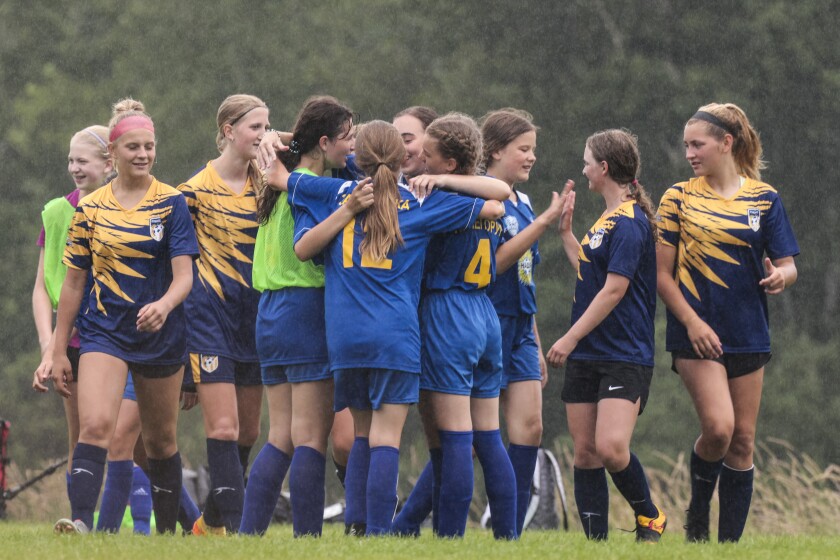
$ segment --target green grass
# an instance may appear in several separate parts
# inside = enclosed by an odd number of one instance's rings
[[[274,527],[265,538],[230,537],[226,538],[143,537],[124,535],[54,536],[50,524],[0,523],[0,559],[120,559],[176,558],[180,560],[220,558],[228,559],[287,558],[306,560],[399,559],[450,558],[483,560],[521,558],[618,558],[654,560],[659,558],[700,559],[739,559],[795,558],[799,560],[835,557],[840,546],[840,536],[746,536],[738,545],[686,545],[679,534],[666,534],[658,545],[637,545],[632,534],[613,532],[607,543],[588,543],[581,532],[565,533],[561,531],[528,532],[519,542],[495,542],[488,532],[478,529],[469,530],[466,538],[458,541],[442,541],[426,535],[418,539],[360,539],[345,537],[340,527],[328,526],[322,539],[292,539],[290,526]]]

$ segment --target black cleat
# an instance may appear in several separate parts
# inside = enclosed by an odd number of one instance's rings
[[[709,512],[698,512],[690,509],[686,511],[686,524],[684,525],[686,542],[693,543],[702,543],[709,542],[710,538],[709,523]]]

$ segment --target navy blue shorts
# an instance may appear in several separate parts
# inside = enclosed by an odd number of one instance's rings
[[[771,352],[759,353],[725,353],[721,356],[717,358],[703,358],[699,356],[692,350],[680,350],[672,352],[672,364],[671,368],[675,373],[679,373],[676,366],[676,359],[699,360],[708,359],[723,365],[726,371],[728,380],[752,373],[762,368],[769,362],[772,357]]]
[[[420,309],[421,332],[421,372],[420,389],[443,393],[470,396],[477,398],[494,398],[499,396],[502,379],[502,344],[499,320],[492,303],[483,291],[448,290],[431,292],[424,297]]]
[[[640,402],[639,415],[643,412],[647,402],[654,368],[626,362],[589,360],[568,360],[566,364],[564,383],[561,393],[561,400],[566,403],[596,403],[603,399],[614,398]]]
[[[260,366],[259,362],[240,362],[227,357],[205,354],[189,353],[189,369],[195,384],[206,383],[230,383],[239,386],[254,386],[262,384]]]
[[[539,362],[539,350],[533,331],[534,315],[499,316],[502,338],[503,364],[502,388],[505,389],[511,383],[532,380],[541,381],[542,377]]]
[[[378,410],[384,404],[413,404],[419,402],[419,374],[395,370],[367,368],[339,369],[334,372],[335,388],[334,410],[337,412],[349,407],[358,410]]]
[[[295,288],[291,287],[278,290],[267,290],[262,293],[259,303],[256,325],[256,345],[258,360],[262,366],[328,362],[323,288]]]
[[[313,363],[263,366],[261,372],[262,384],[268,386],[277,385],[285,383],[299,383],[325,380],[333,377],[330,370],[328,361],[327,362]]]

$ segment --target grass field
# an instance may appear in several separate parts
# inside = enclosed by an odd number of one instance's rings
[[[444,541],[425,535],[418,539],[358,539],[344,536],[340,527],[328,526],[322,539],[292,539],[289,526],[272,529],[265,538],[229,537],[225,538],[165,537],[141,537],[130,535],[54,536],[50,525],[11,522],[0,524],[0,559],[121,559],[176,558],[180,560],[219,558],[231,559],[288,558],[307,560],[397,559],[446,558],[491,560],[497,558],[508,560],[512,558],[572,559],[577,558],[617,558],[654,560],[659,558],[700,559],[745,559],[794,558],[798,560],[836,558],[840,549],[840,536],[779,537],[747,536],[737,545],[689,545],[684,543],[681,534],[666,534],[658,545],[635,544],[633,534],[614,532],[607,543],[589,543],[580,532],[542,531],[529,532],[518,542],[495,542],[487,531],[473,530],[462,541]]]

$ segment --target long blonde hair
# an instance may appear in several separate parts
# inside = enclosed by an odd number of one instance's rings
[[[360,245],[360,251],[374,261],[383,261],[405,242],[400,231],[398,215],[398,205],[401,199],[396,176],[405,157],[405,148],[399,133],[392,124],[379,120],[375,120],[360,126],[356,138],[356,162],[366,175],[373,179],[374,203],[365,213],[362,219],[365,236]]]
[[[732,153],[739,172],[747,177],[757,180],[761,179],[761,170],[766,168],[766,163],[762,158],[763,151],[759,135],[750,123],[744,111],[736,105],[731,103],[712,103],[699,108],[697,112],[704,112],[709,113],[721,121],[729,130],[703,120],[691,117],[685,125],[701,122],[706,126],[707,133],[719,140],[723,140],[726,134],[730,133],[733,137]]]

